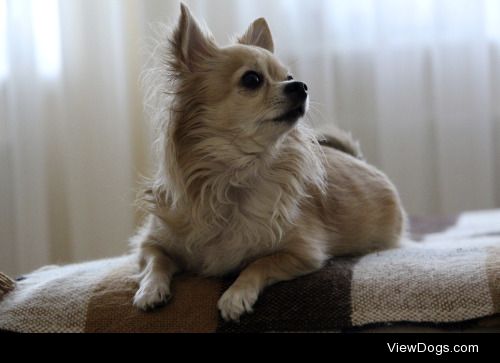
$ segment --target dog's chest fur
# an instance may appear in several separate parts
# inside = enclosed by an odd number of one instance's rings
[[[203,275],[214,276],[224,274],[239,268],[251,260],[261,255],[267,255],[278,249],[286,240],[287,232],[299,213],[299,204],[301,196],[292,194],[288,186],[291,180],[285,181],[285,176],[278,178],[273,175],[260,175],[246,187],[233,187],[228,183],[219,187],[225,190],[208,197],[209,203],[201,206],[192,206],[183,210],[183,220],[188,222],[181,227],[175,225],[169,228],[173,243],[169,243],[167,247],[169,253],[177,255],[184,263],[186,269]]]

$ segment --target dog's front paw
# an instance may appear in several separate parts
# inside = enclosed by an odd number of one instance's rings
[[[140,282],[140,286],[134,297],[133,304],[138,308],[142,310],[150,310],[155,308],[166,304],[171,298],[169,282],[161,281],[157,279],[144,279]]]
[[[240,316],[245,313],[250,313],[254,310],[252,308],[258,297],[258,292],[252,289],[247,289],[234,287],[230,287],[221,297],[218,302],[218,307],[221,313],[222,318],[226,321],[239,321]]]

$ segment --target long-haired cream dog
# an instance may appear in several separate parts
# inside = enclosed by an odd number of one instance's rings
[[[158,129],[157,149],[159,160],[157,172],[143,198],[149,214],[145,225],[131,241],[138,251],[141,271],[139,288],[133,302],[140,309],[149,309],[167,302],[171,295],[170,285],[175,272],[190,271],[205,276],[218,276],[241,270],[236,282],[219,298],[218,307],[225,320],[238,320],[243,313],[250,312],[259,295],[266,286],[314,272],[333,256],[358,254],[395,247],[404,232],[405,218],[397,192],[386,176],[359,158],[356,145],[343,135],[327,139],[335,148],[321,146],[310,129],[300,121],[308,106],[308,89],[304,83],[294,80],[287,69],[273,54],[274,47],[269,27],[264,19],[257,19],[233,46],[221,47],[200,26],[185,6],[181,4],[181,17],[169,39],[163,65],[151,76],[158,85],[150,92],[162,103],[157,113]]]

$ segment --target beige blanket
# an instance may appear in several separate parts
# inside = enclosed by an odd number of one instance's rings
[[[321,271],[293,281],[280,283],[267,289],[256,304],[254,313],[243,317],[240,323],[225,323],[220,319],[216,306],[217,299],[234,278],[206,279],[185,275],[175,278],[173,288],[174,297],[170,304],[153,312],[147,313],[137,311],[131,303],[137,285],[132,276],[136,271],[136,266],[131,256],[126,256],[65,266],[48,266],[23,277],[11,292],[6,276],[0,278],[5,294],[0,293],[0,330],[18,332],[229,332],[300,331],[341,331],[399,324],[445,328],[463,326],[474,323],[480,318],[491,317],[500,312],[500,211],[465,213],[449,223],[447,230],[429,234],[425,232],[443,229],[443,222],[413,220],[414,237],[420,241],[409,247],[353,258],[334,259]]]

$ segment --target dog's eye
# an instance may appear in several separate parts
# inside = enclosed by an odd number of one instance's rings
[[[253,71],[247,71],[243,76],[241,80],[241,82],[242,86],[248,89],[252,89],[252,90],[256,89],[260,87],[262,83],[262,77],[257,72]]]
[[[293,76],[289,75],[287,77],[288,82],[289,81],[290,81],[294,79]]]

